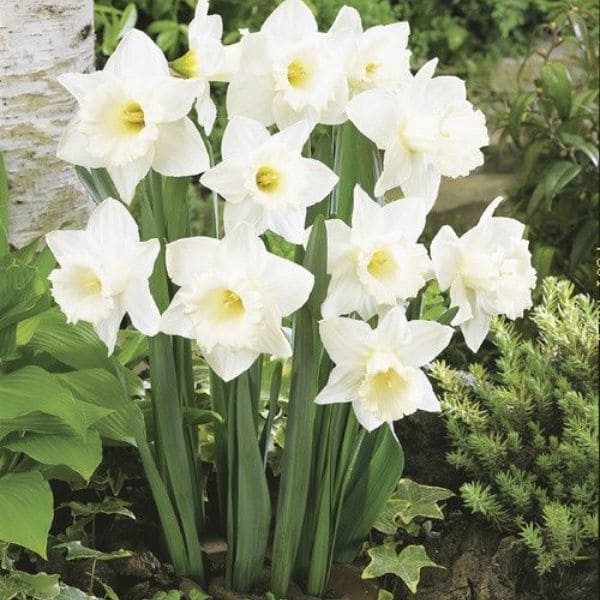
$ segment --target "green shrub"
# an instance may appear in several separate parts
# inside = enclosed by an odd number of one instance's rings
[[[598,242],[599,175],[598,166],[598,129],[599,123],[598,100],[598,6],[586,7],[587,2],[579,2],[575,7],[568,5],[550,15],[554,21],[547,26],[551,37],[544,50],[543,63],[533,90],[527,89],[512,97],[505,111],[500,114],[500,124],[503,128],[503,141],[522,153],[520,180],[514,195],[516,203],[516,217],[527,223],[535,265],[540,276],[561,275],[571,278],[582,291],[590,292],[596,288],[595,246]]]
[[[466,505],[475,513],[481,514],[501,529],[516,532],[535,556],[538,570],[541,574],[581,559],[598,537],[597,505],[598,501],[598,349],[597,338],[598,304],[583,295],[573,296],[573,284],[548,277],[543,284],[543,302],[530,314],[536,333],[533,339],[523,339],[508,321],[497,318],[493,324],[494,342],[499,353],[494,370],[487,369],[478,363],[472,364],[468,373],[455,370],[442,362],[434,364],[433,373],[444,391],[442,410],[453,449],[447,456],[449,462],[473,479],[461,487],[461,494]]]

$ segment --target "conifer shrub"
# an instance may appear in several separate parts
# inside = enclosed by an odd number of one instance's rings
[[[460,489],[463,500],[473,513],[478,513],[502,530],[516,533],[535,558],[537,572],[544,574],[590,557],[598,537],[598,304],[586,295],[575,295],[571,282],[548,278],[544,281],[542,302],[529,314],[533,335],[527,338],[518,332],[514,324],[500,317],[493,322],[492,338],[498,353],[493,369],[474,362],[466,372],[454,369],[442,362],[435,363],[432,370],[443,391],[442,411],[452,447],[446,459],[470,478]]]

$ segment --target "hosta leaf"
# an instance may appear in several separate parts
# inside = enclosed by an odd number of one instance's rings
[[[87,369],[75,372],[57,375],[62,384],[72,391],[75,398],[91,404],[113,410],[110,414],[95,424],[94,428],[105,438],[126,443],[135,446],[140,439],[145,439],[145,428],[143,415],[140,409],[135,403],[125,392],[123,387],[114,375],[102,369]]]
[[[28,343],[29,347],[35,351],[46,352],[57,360],[74,369],[85,369],[99,367],[110,369],[112,364],[105,346],[89,324],[81,322],[76,325],[68,324],[63,314],[57,309],[52,309],[39,316],[37,326]]]
[[[55,545],[53,548],[66,550],[66,560],[70,561],[74,560],[91,559],[99,561],[108,561],[131,556],[132,552],[122,549],[110,552],[104,552],[94,549],[86,547],[79,541],[72,541]]]
[[[428,486],[419,484],[409,479],[401,479],[394,494],[394,498],[401,500],[403,504],[398,513],[406,525],[416,517],[443,519],[443,513],[437,503],[454,496],[452,492],[446,489],[440,487]]]
[[[63,435],[47,435],[35,433],[28,433],[13,441],[5,441],[2,445],[15,452],[21,452],[38,462],[47,465],[65,465],[80,475],[88,482],[102,458],[102,448],[99,436],[96,431],[88,431],[83,436]]]
[[[9,473],[0,478],[0,540],[22,546],[46,558],[47,537],[53,517],[53,499],[49,485],[37,471],[20,473]]]
[[[398,555],[396,551],[397,542],[389,542],[367,551],[371,561],[362,574],[362,578],[376,578],[388,574],[393,574],[401,578],[411,591],[416,594],[418,584],[420,580],[420,572],[422,568],[427,567],[444,568],[430,560],[423,546],[417,545],[406,546]]]
[[[35,366],[29,366],[8,375],[0,375],[0,419],[9,419],[15,417],[19,417],[32,413],[44,413],[60,418],[75,434],[83,434],[88,427],[86,415],[79,403],[75,400],[70,392],[57,382],[54,376]]]

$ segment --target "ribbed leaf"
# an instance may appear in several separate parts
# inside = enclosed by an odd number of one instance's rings
[[[88,482],[102,458],[102,447],[98,433],[94,431],[89,431],[82,436],[49,435],[30,433],[11,441],[4,441],[2,445],[14,452],[20,452],[25,454],[41,464],[50,465],[64,465],[77,473]]]
[[[53,518],[53,502],[52,495],[49,485],[37,471],[21,473],[9,473],[0,478],[0,540],[22,546],[46,558],[47,537]]]
[[[38,317],[35,329],[27,345],[33,350],[47,353],[57,360],[74,369],[85,369],[99,367],[110,369],[112,364],[108,356],[107,349],[89,324],[81,322],[76,325],[68,324],[64,316],[59,309],[51,309]]]
[[[42,413],[58,417],[76,434],[82,435],[87,429],[89,424],[84,410],[69,391],[59,384],[53,376],[42,369],[34,366],[28,366],[11,374],[0,376],[0,419],[9,419],[35,413]]]

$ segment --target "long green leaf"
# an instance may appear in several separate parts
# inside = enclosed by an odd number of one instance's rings
[[[295,319],[293,361],[285,445],[273,549],[272,586],[275,595],[281,597],[286,595],[299,546],[308,494],[313,444],[313,423],[315,411],[314,400],[318,390],[318,375],[322,346],[318,336],[315,312],[318,308],[318,298],[322,292],[324,282],[317,280],[307,304],[297,312]],[[322,265],[327,259],[327,243],[324,223],[322,218],[316,220],[308,242],[304,266],[319,278],[323,277]]]
[[[343,503],[336,543],[335,558],[337,562],[347,563],[353,560],[361,544],[367,537],[374,523],[383,510],[401,475],[404,464],[403,452],[391,431],[385,426],[367,435],[356,465],[356,477],[348,486],[349,493]]]
[[[271,513],[269,491],[254,424],[252,393],[250,375],[247,371],[239,377],[236,386],[237,394],[232,394],[228,412],[228,422],[230,453],[229,475],[231,484],[229,490],[229,509],[232,513],[227,520],[234,530],[228,529],[228,552],[233,554],[228,561],[229,571],[226,578],[234,590],[245,592],[249,590],[257,581],[261,574],[268,540]]]

